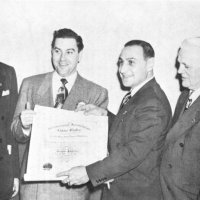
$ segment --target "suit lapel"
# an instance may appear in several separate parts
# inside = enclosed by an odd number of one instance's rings
[[[45,75],[44,79],[41,84],[41,86],[40,86],[36,95],[38,95],[34,98],[38,99],[36,101],[36,104],[40,104],[39,105],[52,107],[54,106],[53,99],[52,84],[52,80],[53,72],[50,72]]]
[[[133,104],[135,99],[140,98],[142,95],[143,97],[143,92],[146,88],[150,87],[154,87],[155,82],[156,84],[155,78],[154,78],[148,82],[133,95],[127,103],[128,104],[126,104],[119,110],[117,115],[121,113],[125,113],[123,112],[126,111],[128,107]]]
[[[183,112],[185,106],[183,108],[180,113],[178,120],[171,129],[168,134],[166,140],[167,143],[175,141],[181,136],[186,133],[188,129],[192,128],[195,124],[199,123],[200,119],[200,98],[199,96],[196,100],[190,107],[187,111]],[[186,104],[182,104],[184,105]]]
[[[65,101],[63,107],[63,109],[70,110],[74,110],[76,106],[75,104],[78,102],[82,92],[83,88],[82,79],[80,75],[78,74],[77,73],[77,77],[74,84],[71,89],[66,100]]]
[[[115,118],[115,120],[112,125],[111,131],[109,135],[110,140],[116,131],[117,133],[116,129],[117,130],[121,120],[122,122],[124,117],[128,111],[129,113],[131,107],[137,108],[136,107],[140,98],[142,98],[144,90],[146,90],[146,88],[150,87],[154,87],[154,86],[156,82],[154,77],[153,79],[148,82],[134,94],[131,98],[118,112]]]
[[[189,90],[187,90],[183,92],[180,97],[177,104],[173,118],[172,123],[172,127],[183,113],[184,113],[186,104],[189,96]]]
[[[128,103],[124,105],[118,112],[113,123],[112,124],[111,131],[110,129],[109,135],[109,139],[111,139],[115,133],[116,133],[119,126],[123,121],[124,116],[128,113],[126,112],[129,112],[131,107],[134,107],[134,103],[135,95],[127,102]]]

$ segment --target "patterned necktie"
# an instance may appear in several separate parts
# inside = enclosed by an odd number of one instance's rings
[[[67,85],[65,84],[69,82],[64,78],[63,77],[60,81],[62,82],[62,86],[58,89],[57,97],[56,98],[56,102],[54,108],[58,108],[61,109],[68,95],[68,91],[65,85]]]
[[[191,91],[188,98],[185,108],[186,111],[189,107],[190,107],[192,103],[192,99],[191,96],[193,92],[194,91]]]
[[[124,97],[120,106],[120,110],[125,104],[127,104],[131,97],[131,91],[129,91]]]

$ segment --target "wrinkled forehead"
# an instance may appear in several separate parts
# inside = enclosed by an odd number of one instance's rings
[[[190,39],[184,40],[181,45],[180,50],[178,56],[178,61],[180,62],[191,61],[191,60],[198,61],[196,60],[200,61],[200,38],[192,38]]]

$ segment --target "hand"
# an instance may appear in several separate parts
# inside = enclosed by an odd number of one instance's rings
[[[28,102],[27,101],[26,108],[25,110],[21,112],[20,118],[21,118],[22,127],[25,129],[30,129],[33,122],[33,117],[35,114],[35,112],[34,111],[30,109],[30,103]]]
[[[62,181],[62,183],[70,185],[70,186],[75,185],[79,185],[87,183],[89,180],[89,178],[87,174],[86,168],[83,166],[79,166],[77,167],[71,168],[70,170],[61,172],[57,174],[57,177],[60,177],[65,176],[65,177]]]
[[[18,178],[14,178],[13,187],[13,193],[12,197],[16,196],[19,191],[19,179]]]
[[[107,110],[104,109],[92,104],[88,104],[86,105],[82,104],[78,104],[76,110],[75,109],[76,113],[78,111],[84,111],[85,116],[86,115],[90,115],[103,116],[107,116]]]

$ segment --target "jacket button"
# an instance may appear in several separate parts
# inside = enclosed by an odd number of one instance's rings
[[[123,113],[124,116],[127,112],[126,109]]]
[[[170,189],[169,185],[167,185],[167,189],[170,191],[171,191],[171,187]]]
[[[181,147],[184,147],[184,144],[183,143],[179,143],[180,148]]]
[[[170,164],[167,165],[169,166],[167,167],[172,168],[172,165]]]

